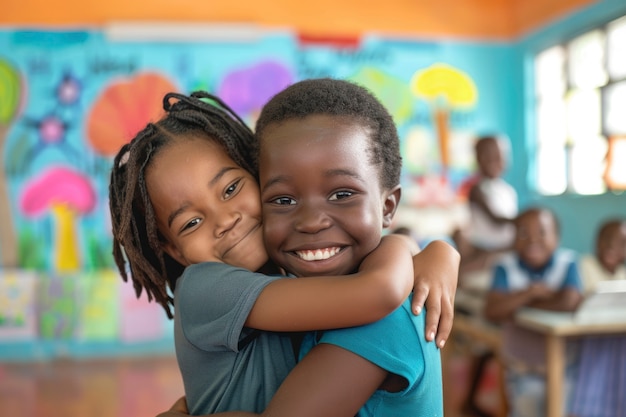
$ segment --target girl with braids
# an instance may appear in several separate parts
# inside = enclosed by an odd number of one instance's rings
[[[270,276],[249,271],[279,272],[268,259],[263,243],[260,196],[253,154],[255,148],[253,134],[224,103],[205,93],[194,93],[190,97],[171,93],[164,98],[165,117],[154,124],[150,124],[117,154],[111,175],[110,196],[116,262],[124,279],[128,278],[127,267],[138,295],[144,290],[164,307],[171,318],[173,309],[176,351],[191,414],[205,414],[231,410],[262,411],[295,363],[291,340],[285,332],[352,326],[372,322],[386,316],[405,300],[412,287],[412,265],[423,265],[426,255],[436,265],[441,261],[445,266],[416,268],[419,283],[414,306],[421,306],[428,293],[429,316],[437,316],[429,325],[429,339],[448,337],[451,325],[450,294],[454,293],[457,277],[445,274],[458,266],[458,255],[448,246],[433,245],[411,259],[409,238],[389,235],[362,263],[356,273],[339,278],[343,271],[327,276],[302,280]],[[310,256],[325,258],[336,254],[320,251]]]
[[[312,79],[295,83],[273,97],[263,108],[256,124],[256,136],[259,143],[259,173],[266,248],[270,257],[288,272],[300,277],[321,274],[349,273],[359,267],[361,260],[381,242],[383,229],[390,225],[401,196],[400,175],[402,162],[398,133],[391,116],[379,100],[366,89],[348,81],[329,79]],[[433,343],[426,343],[424,315],[412,315],[409,296],[399,308],[378,321],[364,325],[307,333],[301,345],[299,362],[289,374],[261,415],[275,417],[349,417],[428,417],[443,416],[443,390],[440,352]],[[451,258],[428,258],[424,261],[433,261],[444,275]],[[336,255],[322,258],[311,254],[327,248],[342,248]],[[227,412],[213,415],[246,417],[256,414],[241,412]],[[459,270],[448,270],[455,277]],[[455,261],[458,269],[459,257],[456,253]]]

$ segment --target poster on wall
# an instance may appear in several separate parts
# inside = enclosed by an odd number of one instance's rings
[[[39,335],[42,339],[53,340],[72,340],[75,336],[77,317],[77,288],[78,274],[74,275],[48,275],[40,277],[38,286],[37,301],[39,312]]]
[[[119,288],[121,283],[115,271],[111,270],[92,271],[80,274],[77,289],[77,325],[75,338],[81,341],[116,341],[120,332],[119,327],[121,313],[120,308],[120,293]]]
[[[37,289],[38,281],[36,273],[22,270],[0,270],[0,341],[33,340],[38,337],[37,314],[38,309],[37,300]]]

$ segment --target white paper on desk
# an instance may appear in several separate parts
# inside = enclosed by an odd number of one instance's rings
[[[626,280],[616,280],[612,281],[601,281],[598,286],[596,292],[586,297],[575,313],[575,321],[585,323],[601,323],[622,322],[626,320]]]

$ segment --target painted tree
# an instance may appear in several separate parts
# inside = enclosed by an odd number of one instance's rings
[[[383,103],[393,117],[395,122],[399,125],[406,123],[411,117],[413,110],[413,98],[408,90],[405,82],[388,74],[383,71],[373,67],[363,67],[355,74],[349,77],[350,80],[366,87]]]
[[[21,109],[21,105],[24,100],[21,74],[7,61],[0,58],[0,257],[0,267],[7,268],[14,268],[18,266],[19,260],[18,247],[9,196],[9,186],[6,173],[5,160],[5,146],[7,134],[11,124],[17,117]]]
[[[415,73],[411,80],[411,89],[414,95],[428,101],[433,113],[433,118],[439,146],[443,175],[445,176],[449,167],[450,155],[449,115],[452,110],[462,108],[468,108],[474,105],[477,99],[477,91],[473,80],[463,72],[449,65],[438,63]]]

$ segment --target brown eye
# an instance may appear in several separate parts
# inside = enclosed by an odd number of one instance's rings
[[[296,203],[297,202],[293,199],[289,197],[279,197],[271,201],[271,203],[279,205],[295,205]]]
[[[225,197],[227,198],[231,196],[236,192],[241,181],[239,178],[238,180],[231,184],[227,187],[224,193]]]
[[[182,232],[186,230],[190,229],[198,225],[201,221],[199,218],[195,218],[185,224],[182,228],[181,231]]]
[[[341,191],[340,191],[333,193],[329,199],[331,201],[344,199],[350,197],[354,194],[352,191],[343,190]]]

